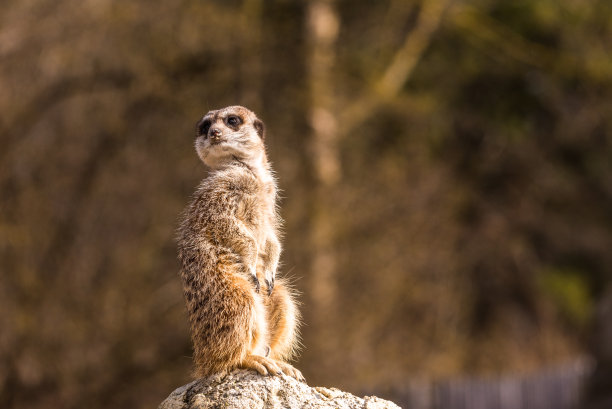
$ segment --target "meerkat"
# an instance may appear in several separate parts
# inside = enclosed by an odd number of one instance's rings
[[[240,106],[232,106],[208,112],[197,124],[195,145],[198,156],[209,170],[183,214],[178,233],[178,245],[182,279],[194,348],[195,375],[202,377],[239,368],[253,369],[263,375],[277,375],[284,373],[303,381],[302,373],[287,362],[296,351],[299,316],[293,293],[286,281],[276,277],[281,249],[279,237],[280,223],[276,202],[277,185],[265,152],[264,139],[264,124],[252,111]]]

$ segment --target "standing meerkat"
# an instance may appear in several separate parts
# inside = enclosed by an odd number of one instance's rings
[[[281,250],[279,235],[280,220],[276,207],[277,187],[264,148],[264,124],[249,110],[240,106],[231,106],[226,108],[208,112],[197,124],[196,150],[200,158],[209,169],[208,176],[200,183],[192,201],[185,210],[179,229],[178,243],[181,274],[191,328],[196,375],[201,377],[238,368],[250,368],[264,375],[284,373],[303,381],[302,373],[287,363],[296,350],[299,315],[291,291],[283,279],[275,279]]]

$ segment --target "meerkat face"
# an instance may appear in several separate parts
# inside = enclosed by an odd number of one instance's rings
[[[198,123],[196,127],[196,150],[201,160],[212,169],[217,168],[235,160],[244,160],[249,161],[256,160],[265,155],[263,142],[264,136],[264,124],[252,111],[240,106],[232,106],[208,112]]]

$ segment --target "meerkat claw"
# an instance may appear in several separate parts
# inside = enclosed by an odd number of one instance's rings
[[[267,292],[268,296],[270,296],[273,290],[274,286],[274,279],[272,278],[271,280],[267,279],[265,280],[267,287]]]
[[[260,292],[260,284],[259,280],[256,275],[251,275],[250,277],[252,282],[255,287],[256,294]]]
[[[277,366],[279,366],[283,373],[284,374],[294,378],[302,382],[306,382],[304,377],[300,371],[291,365],[283,362],[281,361],[276,361]]]

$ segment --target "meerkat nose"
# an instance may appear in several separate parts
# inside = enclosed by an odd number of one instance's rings
[[[220,137],[222,133],[222,132],[220,129],[216,128],[212,128],[210,131],[210,137],[215,139]]]

